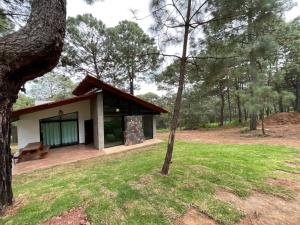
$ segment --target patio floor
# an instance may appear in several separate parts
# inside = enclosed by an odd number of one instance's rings
[[[123,145],[107,148],[103,150],[99,150],[95,149],[92,145],[85,145],[83,144],[64,147],[53,149],[55,150],[50,150],[46,157],[43,159],[28,161],[19,163],[13,166],[12,174],[15,175],[31,172],[38,169],[47,168],[55,166],[74,162],[78,161],[106,155],[114,154],[118,153],[132,150],[157,144],[163,142],[158,139],[150,139],[152,140],[147,140],[140,144],[128,146]]]

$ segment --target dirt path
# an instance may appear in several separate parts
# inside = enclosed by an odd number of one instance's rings
[[[84,208],[74,208],[66,212],[59,216],[53,218],[46,222],[40,225],[91,225],[87,218],[87,216],[85,213]]]
[[[190,141],[198,141],[202,143],[230,144],[262,144],[283,145],[300,148],[300,124],[294,125],[267,126],[267,132],[271,135],[267,137],[254,137],[246,133],[244,134],[241,133],[241,128],[226,128],[206,129],[202,129],[190,131],[178,131],[176,134],[176,139]],[[157,133],[157,138],[166,140],[168,137],[168,133]]]
[[[241,199],[232,193],[222,189],[217,189],[215,194],[219,200],[225,201],[233,205],[241,210],[245,213],[245,218],[238,225],[299,225],[300,223],[300,174],[290,174],[286,173],[283,177],[278,179],[269,181],[272,185],[287,186],[295,191],[296,195],[294,199],[290,200],[286,200],[273,196],[257,192],[253,192],[252,195],[245,199]]]
[[[242,199],[232,193],[222,189],[217,189],[215,193],[217,198],[233,205],[244,213],[245,217],[240,221],[239,225],[300,225],[300,174],[293,174],[280,171],[278,174],[278,179],[270,179],[266,181],[272,185],[284,186],[294,190],[296,194],[294,199],[290,200],[286,200],[273,196],[257,192],[253,192],[252,195],[245,199]],[[180,131],[176,134],[176,138],[180,140],[191,141],[198,141],[202,143],[231,144],[262,144],[283,145],[300,148],[300,124],[292,125],[269,126],[268,129],[269,137],[255,137],[252,135],[242,134],[240,128],[214,129],[204,129],[193,131]],[[173,223],[176,225],[215,225],[217,223],[207,216],[199,213],[196,209],[192,208],[185,214]],[[160,133],[157,138],[168,139],[168,134],[166,133]],[[300,164],[289,165],[289,166],[300,167]]]

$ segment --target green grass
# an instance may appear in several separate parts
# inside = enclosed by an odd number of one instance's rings
[[[237,127],[244,126],[248,124],[247,121],[245,121],[241,124],[237,121],[239,120],[233,120],[231,121],[224,121],[224,123],[223,127],[229,127],[227,128],[233,127]],[[208,123],[203,126],[205,128],[220,128],[219,123],[220,122],[211,122],[213,123]]]
[[[240,211],[229,204],[216,199],[214,195],[214,188],[218,187],[225,188],[242,197],[249,195],[250,191],[253,189],[288,198],[293,198],[293,191],[268,185],[265,181],[266,177],[274,176],[273,170],[284,170],[294,172],[295,168],[288,167],[284,162],[294,160],[298,151],[288,147],[260,145],[218,145],[181,142],[176,142],[170,176],[163,177],[159,173],[164,155],[166,144],[160,144],[149,149],[89,160],[38,171],[28,174],[15,176],[13,182],[15,197],[25,203],[20,207],[15,215],[0,218],[0,224],[23,225],[41,223],[73,207],[81,206],[85,207],[89,220],[94,224],[170,224],[191,206],[208,215],[221,224],[233,224],[240,220],[243,216]]]
[[[170,129],[166,128],[159,128],[158,130],[157,128],[157,133],[165,133],[170,131]]]

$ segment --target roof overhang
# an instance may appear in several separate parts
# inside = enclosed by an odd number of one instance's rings
[[[98,92],[105,91],[112,93],[121,98],[125,99],[130,100],[156,113],[167,113],[168,111],[162,108],[121,90],[113,86],[91,76],[87,75],[78,85],[72,93],[77,96],[70,98],[66,99],[34,106],[13,111],[12,115],[13,121],[18,120],[21,115],[32,113],[48,109],[81,101],[88,99],[94,98]]]
[[[83,95],[95,90],[103,90],[114,94],[122,98],[130,100],[140,105],[144,106],[144,107],[153,111],[156,113],[167,113],[168,111],[158,106],[148,102],[135,96],[128,93],[117,88],[98,79],[94,77],[87,75],[79,84],[75,89],[73,92],[74,95],[79,96]]]
[[[12,115],[13,121],[14,121],[18,120],[21,115],[35,112],[56,107],[73,103],[81,101],[88,99],[90,99],[96,96],[96,93],[90,93],[88,94],[87,94],[70,98],[53,102],[43,104],[30,107],[17,110],[13,111]]]

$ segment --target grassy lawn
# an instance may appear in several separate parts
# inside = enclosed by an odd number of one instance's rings
[[[250,194],[250,190],[254,189],[288,198],[293,198],[293,191],[268,185],[264,180],[268,177],[275,176],[273,170],[279,170],[292,171],[297,169],[288,167],[284,162],[294,160],[299,151],[290,148],[261,145],[219,145],[192,143],[178,141],[175,148],[174,157],[170,176],[164,177],[159,174],[165,150],[165,144],[158,145],[145,150],[89,160],[38,171],[30,174],[16,176],[13,181],[15,197],[23,202],[23,206],[18,209],[15,215],[0,218],[0,224],[24,225],[29,224],[38,224],[73,207],[81,206],[85,207],[89,220],[94,224],[171,224],[174,219],[184,213],[191,206],[195,207],[200,211],[205,213],[221,224],[233,224],[243,218],[241,212],[227,203],[217,200],[214,196],[214,188],[219,187],[225,188],[242,197]]]

